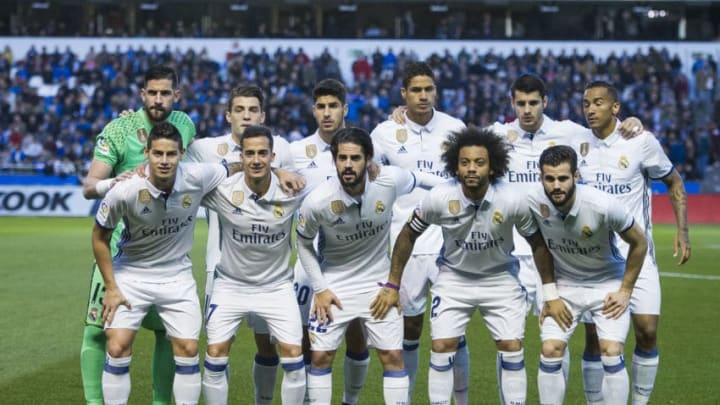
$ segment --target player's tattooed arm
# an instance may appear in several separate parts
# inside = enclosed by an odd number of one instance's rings
[[[392,252],[390,273],[386,283],[380,283],[381,289],[371,303],[370,307],[372,318],[379,319],[384,319],[386,315],[392,307],[397,307],[398,312],[401,312],[399,297],[399,290],[403,272],[412,252],[415,242],[425,229],[418,231],[411,226],[412,221],[419,220],[414,214],[409,223],[405,224],[395,242]]]
[[[691,246],[689,238],[689,232],[687,218],[687,195],[683,180],[677,171],[673,170],[671,174],[665,177],[663,181],[667,187],[669,196],[674,212],[676,220],[676,232],[673,249],[673,257],[679,257],[678,265],[682,265],[690,259],[691,253]]]

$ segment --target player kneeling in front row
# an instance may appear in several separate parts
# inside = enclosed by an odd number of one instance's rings
[[[197,404],[200,396],[200,372],[198,362],[198,341],[202,317],[190,260],[188,254],[192,247],[194,222],[202,197],[227,177],[227,169],[221,165],[179,164],[184,151],[180,134],[172,124],[162,123],[153,127],[148,137],[145,154],[149,164],[149,178],[133,177],[114,186],[101,203],[92,235],[92,245],[96,261],[106,285],[102,317],[105,324],[107,356],[102,379],[104,403],[111,405],[127,403],[131,388],[129,370],[132,354],[132,342],[143,319],[151,307],[155,306],[171,340],[175,362],[173,393],[177,404]],[[116,257],[110,257],[110,239],[113,231],[120,221],[124,221],[125,228]]]
[[[623,205],[617,204],[613,197],[590,186],[578,185],[577,156],[574,150],[567,146],[554,146],[545,150],[540,157],[541,180],[544,191],[539,188],[530,193],[531,211],[554,258],[556,282],[548,275],[542,274],[545,304],[542,317],[552,308],[556,312],[560,306],[564,313],[559,324],[555,318],[541,318],[542,349],[538,379],[540,401],[541,405],[561,405],[565,392],[565,380],[561,370],[563,355],[569,339],[582,315],[589,312],[597,328],[604,372],[602,391],[605,404],[612,405],[628,404],[629,382],[623,357],[624,345],[630,323],[628,307],[634,285],[640,271],[647,248],[647,241],[641,228]],[[615,242],[615,232],[630,245],[626,262]]]
[[[503,140],[491,131],[470,128],[451,134],[446,152],[442,156],[447,172],[456,174],[454,179],[435,187],[421,202],[399,235],[392,253],[391,273],[387,283],[398,284],[416,240],[431,223],[442,227],[444,245],[439,260],[439,274],[431,289],[432,297],[430,314],[432,346],[428,384],[430,404],[450,404],[453,385],[453,359],[459,338],[463,336],[475,310],[479,309],[497,347],[497,366],[500,404],[525,405],[527,380],[524,364],[522,340],[524,336],[526,308],[525,294],[516,276],[519,259],[513,256],[513,226],[530,242],[537,268],[552,275],[552,258],[529,211],[527,200],[518,197],[525,194],[521,187],[497,182],[507,170],[509,157],[507,147]],[[398,293],[384,289],[373,307],[373,312],[383,317],[398,301]]]

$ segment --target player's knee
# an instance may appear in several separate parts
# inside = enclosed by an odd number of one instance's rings
[[[501,351],[512,352],[520,351],[522,348],[522,342],[519,340],[497,340],[496,343],[497,350]]]
[[[129,342],[121,341],[117,339],[108,339],[106,343],[106,350],[109,356],[116,358],[125,357],[131,355],[131,346]]]
[[[312,368],[327,368],[331,367],[335,352],[325,351],[312,351]]]
[[[217,344],[209,344],[206,350],[208,356],[215,357],[224,357],[228,356],[230,349],[230,341]]]
[[[410,340],[416,340],[420,338],[422,333],[423,325],[423,315],[422,315],[404,317],[404,338]]]
[[[643,350],[650,351],[656,347],[657,335],[657,322],[645,321],[637,321],[637,319],[634,323],[634,327],[637,345]]]
[[[436,339],[432,340],[431,346],[433,352],[438,353],[443,353],[456,352],[459,340],[459,336],[455,338],[443,339]]]
[[[617,341],[603,340],[600,343],[600,350],[602,356],[618,356],[622,354],[624,349],[623,343]]]
[[[378,356],[385,370],[395,370],[404,368],[403,357],[403,352],[400,350],[378,350]]]
[[[257,349],[257,353],[262,357],[269,358],[273,357],[277,357],[277,352],[275,346],[271,341],[269,334],[255,334],[255,341]]]
[[[189,339],[173,339],[173,355],[181,357],[195,357],[198,353],[198,347],[197,340]]]
[[[548,358],[558,358],[563,356],[566,347],[566,343],[560,340],[555,340],[549,339],[551,340],[546,340],[542,342],[542,355]]]
[[[280,357],[287,358],[292,358],[297,357],[302,355],[302,347],[299,345],[290,344],[282,343],[278,343],[278,347],[280,355]]]

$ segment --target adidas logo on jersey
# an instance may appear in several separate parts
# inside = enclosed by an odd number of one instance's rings
[[[334,224],[332,225],[341,225],[345,224],[345,221],[341,218],[343,217],[338,217],[338,219],[332,223]]]
[[[149,207],[146,206],[141,212],[141,214],[150,214],[152,212],[149,208]]]
[[[236,207],[233,211],[232,213],[235,215],[243,215],[242,209]]]
[[[309,165],[306,167],[310,169],[317,168],[317,166],[315,162],[313,161],[311,161]]]
[[[397,153],[408,153],[408,152],[404,146],[402,146],[398,149]]]

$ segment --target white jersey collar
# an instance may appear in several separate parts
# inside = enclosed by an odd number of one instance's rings
[[[406,111],[404,115],[406,123],[406,127],[412,132],[417,135],[421,135],[422,132],[431,133],[437,125],[439,119],[437,111],[433,107],[433,114],[431,119],[426,125],[421,125],[411,120],[408,116]]]

